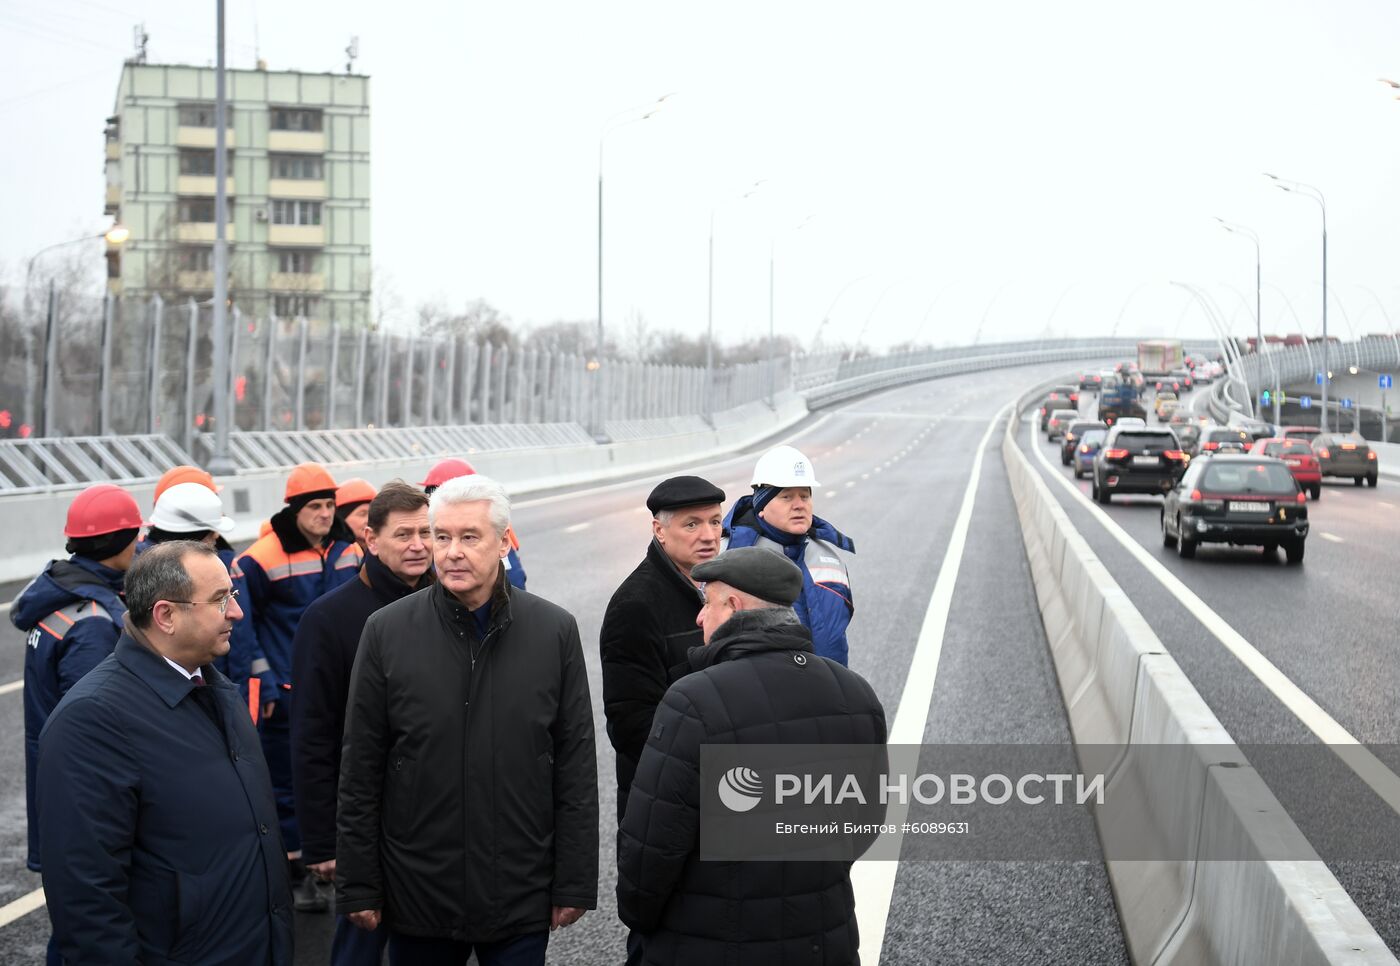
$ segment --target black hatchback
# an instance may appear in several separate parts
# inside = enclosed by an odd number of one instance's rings
[[[1286,463],[1270,457],[1223,455],[1193,464],[1164,500],[1161,522],[1163,545],[1176,547],[1181,558],[1193,558],[1198,544],[1209,542],[1261,546],[1268,555],[1283,547],[1289,563],[1301,563],[1309,527],[1307,500]]]
[[[1146,494],[1163,494],[1171,490],[1186,468],[1188,460],[1175,435],[1168,429],[1113,426],[1095,459],[1092,481],[1092,495],[1099,503],[1110,503],[1113,493]]]

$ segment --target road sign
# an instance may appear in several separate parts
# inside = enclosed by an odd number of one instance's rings
[[[1378,380],[1380,390],[1381,389],[1393,389],[1393,378],[1391,374],[1380,374]]]
[[[1312,397],[1309,395],[1303,395],[1300,399],[1300,407],[1304,409],[1308,409],[1312,407]]]
[[[1320,386],[1323,385],[1323,374],[1319,372],[1316,374],[1315,379],[1316,384]]]
[[[1349,409],[1353,408],[1353,402],[1351,398],[1343,398],[1341,401],[1342,408]]]

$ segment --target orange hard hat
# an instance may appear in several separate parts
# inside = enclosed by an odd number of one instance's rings
[[[139,529],[143,523],[139,507],[135,499],[127,492],[115,484],[103,483],[90,486],[81,492],[69,506],[64,531],[65,536],[71,538],[83,538],[99,536],[129,529]]]
[[[186,464],[174,467],[162,475],[156,485],[152,502],[158,501],[163,493],[172,486],[180,483],[191,482],[198,483],[217,493],[222,490],[222,486],[216,484],[208,472],[196,466]]]
[[[325,491],[336,491],[337,483],[323,465],[315,462],[305,462],[294,467],[288,477],[283,501],[289,502],[294,498],[304,494]]]
[[[456,458],[445,458],[433,466],[425,479],[419,485],[425,488],[435,488],[452,479],[475,474],[475,470],[467,461]]]
[[[351,478],[340,484],[336,492],[336,504],[338,508],[348,505],[372,501],[378,493],[372,485],[362,478]]]

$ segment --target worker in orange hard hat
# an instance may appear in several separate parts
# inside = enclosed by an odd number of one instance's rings
[[[210,473],[196,466],[185,464],[174,467],[166,471],[159,479],[155,487],[153,498],[153,502],[157,502],[165,491],[172,486],[182,483],[192,482],[201,484],[216,493],[222,492],[223,487],[215,483]]]
[[[466,461],[458,458],[444,458],[434,465],[420,485],[429,496],[441,485],[451,479],[476,474],[474,467]],[[520,542],[513,529],[508,527],[506,535],[510,543],[510,549],[504,563],[508,579],[512,585],[520,589],[525,589],[527,577],[518,553]]]
[[[290,749],[291,703],[294,699],[292,649],[296,628],[306,608],[323,594],[356,577],[363,557],[348,527],[335,515],[338,485],[327,469],[318,463],[302,463],[291,470],[284,491],[285,506],[271,518],[271,532],[257,540],[236,562],[247,584],[258,645],[268,667],[254,667],[254,673],[269,671],[276,685],[264,693],[260,734],[277,801],[283,840],[293,864],[294,905],[300,911],[326,911],[328,902],[300,864],[300,838],[295,818]]]
[[[65,693],[113,651],[122,631],[126,608],[122,595],[125,573],[132,562],[143,521],[138,504],[130,494],[116,485],[105,483],[87,487],[69,504],[64,531],[69,559],[51,561],[16,599],[10,614],[11,622],[27,636],[23,693],[29,839],[27,865],[31,871],[41,872],[37,813],[34,797],[39,735],[45,723]]]
[[[345,524],[355,539],[363,558],[366,553],[364,532],[368,522],[370,502],[378,495],[376,489],[364,479],[356,477],[347,480],[340,484],[336,492],[336,514]]]

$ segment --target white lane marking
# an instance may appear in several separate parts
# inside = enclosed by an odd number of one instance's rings
[[[1345,542],[1343,538],[1329,532],[1322,531],[1318,531],[1318,535],[1322,538],[1331,542],[1337,543],[1341,543]]]
[[[827,490],[824,494],[826,498],[831,498],[837,495],[837,491],[833,489],[831,490]]]
[[[0,615],[6,614],[10,611],[13,602],[6,602],[0,606]]]
[[[0,908],[0,927],[4,927],[14,921],[44,906],[45,898],[43,889],[39,888],[15,900]]]
[[[845,487],[850,488],[856,486],[856,481],[850,480],[845,483]]]
[[[994,430],[1009,408],[1009,403],[993,417],[979,445],[960,509],[953,528],[920,631],[888,742],[893,745],[922,743],[932,700],[938,667],[954,591],[966,542],[986,449]],[[860,861],[855,863],[850,874],[856,897],[859,934],[865,961],[873,963],[880,959],[899,861]]]
[[[1382,507],[1388,509],[1394,509],[1394,505],[1389,502],[1385,501],[1377,501],[1377,504]]]
[[[1136,559],[1292,713],[1325,744],[1329,746],[1389,807],[1400,814],[1400,777],[1393,772],[1219,615],[1086,496],[1082,490],[1054,467],[1031,437],[1035,454],[1050,476],[1087,509],[1114,539]]]
[[[572,534],[588,529],[593,524],[590,520],[565,527],[562,532]]]
[[[22,690],[24,684],[23,679],[12,681],[0,686],[0,695],[7,694],[16,691]]]
[[[871,474],[869,473],[864,473],[860,476],[862,480],[867,480],[869,479]]]

